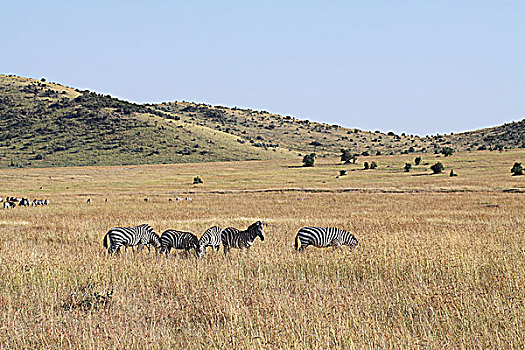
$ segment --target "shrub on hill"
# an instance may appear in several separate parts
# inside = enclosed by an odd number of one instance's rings
[[[436,163],[429,168],[433,171],[433,174],[441,174],[444,169],[444,167],[442,163],[440,162],[438,162]]]
[[[416,157],[414,161],[416,166],[417,166],[421,163],[422,159],[419,155],[418,157]]]
[[[412,166],[410,163],[406,163],[404,167],[404,171],[406,172],[410,172],[410,170]]]
[[[524,175],[524,170],[521,164],[521,163],[516,162],[511,169],[512,176],[515,176]]]
[[[304,156],[302,161],[304,167],[312,167],[314,166],[315,158],[316,154],[314,153],[310,153],[312,154],[306,155]]]

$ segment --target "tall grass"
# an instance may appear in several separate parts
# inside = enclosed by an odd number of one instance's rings
[[[26,174],[14,169],[3,175],[20,180],[1,183],[11,191],[52,198],[51,206],[0,211],[0,277],[0,347],[9,348],[137,349],[142,348],[240,349],[405,348],[523,348],[525,344],[525,254],[525,208],[523,194],[481,190],[498,187],[489,177],[500,176],[496,160],[485,159],[489,180],[475,173],[465,182],[474,192],[360,193],[209,193],[209,186],[192,195],[193,202],[167,202],[168,196],[193,188],[173,173],[172,190],[160,180],[167,176],[162,167],[137,167],[133,181],[129,181],[125,168],[35,169]],[[249,254],[236,250],[228,258],[211,251],[201,260],[176,253],[164,259],[146,251],[124,253],[108,260],[101,238],[111,226],[150,223],[159,233],[170,227],[201,234],[211,225],[245,227],[260,218],[268,222],[265,242],[257,240]],[[358,251],[308,248],[304,253],[295,253],[292,242],[298,229],[305,225],[337,226],[352,231],[362,244]],[[219,173],[231,171],[257,178],[260,184],[245,186],[251,189],[282,186],[271,181],[271,173],[283,168],[272,163],[256,163],[252,174],[245,163],[216,164]],[[305,186],[323,176],[324,169],[300,170]],[[404,173],[390,175],[384,169],[384,189],[406,177]],[[42,195],[31,192],[26,175],[43,174],[30,182],[44,186]],[[70,180],[72,189],[64,189],[72,172],[86,177]],[[147,204],[141,199],[148,191],[158,194]],[[203,183],[227,181],[210,175]],[[469,166],[455,168],[464,178]],[[95,199],[91,205],[85,204],[86,193]],[[405,159],[391,158],[400,168]],[[449,188],[463,188],[462,184],[448,183]],[[120,179],[124,186],[107,186]],[[523,186],[523,182],[512,182],[513,187]],[[107,177],[90,176],[97,171]],[[109,196],[109,203],[103,203],[103,196]]]

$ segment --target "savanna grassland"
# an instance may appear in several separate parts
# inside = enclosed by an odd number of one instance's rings
[[[448,158],[424,154],[422,164],[405,173],[402,168],[416,156],[403,155],[366,157],[366,161],[377,161],[378,169],[364,171],[361,157],[356,165],[341,165],[336,158],[321,158],[312,169],[300,167],[300,162],[291,160],[131,166],[5,169],[0,172],[0,195],[50,199],[50,206],[0,210],[0,348],[93,349],[189,348],[194,349],[449,348],[523,348],[525,344],[525,176],[510,177],[511,164],[525,160],[525,150],[512,150],[503,152],[458,153]],[[228,258],[211,250],[200,260],[177,253],[163,259],[145,251],[108,258],[101,240],[112,226],[151,224],[159,234],[170,227],[200,234],[211,225],[246,227],[256,220],[266,220],[265,241],[256,241],[249,254],[235,250]],[[309,248],[301,254],[294,252],[293,241],[298,228],[307,225],[336,226],[352,231],[362,244],[356,251]],[[430,175],[428,168],[438,160],[446,166],[443,175]],[[168,198],[190,196],[194,201],[168,202]],[[193,176],[200,176],[205,183],[193,186]],[[448,177],[451,167],[460,176]],[[336,178],[344,168],[348,175]]]

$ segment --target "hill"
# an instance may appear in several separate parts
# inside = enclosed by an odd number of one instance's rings
[[[237,142],[237,137],[229,134],[183,121],[178,117],[146,106],[119,100],[108,96],[86,91],[81,91],[56,84],[25,78],[4,75],[0,77],[0,167],[94,165],[103,165],[194,162],[216,160],[270,159],[290,156],[287,151],[274,151],[253,147]]]
[[[86,90],[82,91],[53,83],[14,76],[0,75],[0,167],[30,167],[93,165],[151,164],[287,158],[313,152],[321,156],[338,155],[342,149],[349,149],[355,154],[364,155],[437,152],[445,146],[458,150],[509,149],[525,146],[525,120],[487,129],[457,134],[420,137],[412,135],[365,131],[273,114],[269,112],[185,102],[173,102],[157,104],[136,104]]]

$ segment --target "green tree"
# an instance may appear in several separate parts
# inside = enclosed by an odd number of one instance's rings
[[[440,174],[444,169],[444,167],[442,163],[440,162],[438,162],[436,163],[429,168],[433,171],[433,174]]]
[[[374,161],[372,161],[370,165],[370,169],[376,169],[377,167],[377,163]]]
[[[418,157],[416,157],[414,161],[415,161],[415,165],[417,166],[421,163],[422,159],[419,155]]]
[[[352,159],[353,155],[350,150],[351,149],[341,149],[342,154],[341,155],[341,161],[345,163],[343,164],[350,164],[350,163]]]
[[[410,172],[411,167],[412,167],[411,163],[406,163],[404,167],[404,171],[406,172]]]
[[[364,162],[364,169],[367,170],[370,168],[369,163],[368,162]]]
[[[511,169],[512,176],[515,176],[524,175],[524,170],[521,164],[516,162]]]
[[[305,155],[302,160],[304,168],[305,167],[312,167],[314,166],[315,158],[316,153],[312,153],[308,155]]]
[[[443,147],[442,149],[441,147],[440,153],[444,155],[445,157],[450,156],[454,153],[454,149],[450,147]]]

